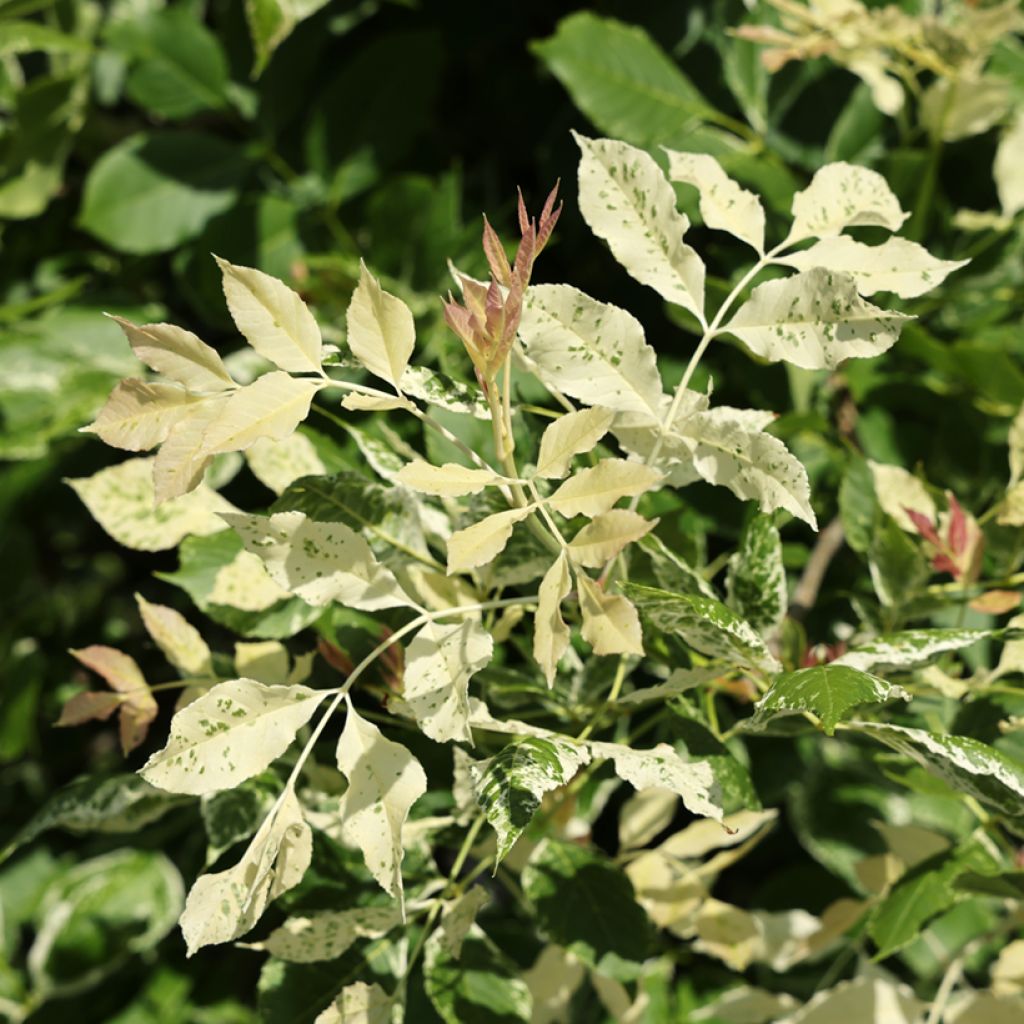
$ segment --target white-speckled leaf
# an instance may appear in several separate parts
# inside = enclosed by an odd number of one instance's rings
[[[608,511],[621,498],[643,494],[661,480],[662,475],[658,470],[640,463],[616,458],[602,459],[596,466],[580,469],[556,489],[546,500],[549,507],[570,518],[577,515],[592,517]]]
[[[358,981],[345,987],[330,1006],[316,1017],[314,1024],[392,1024],[395,1001],[393,997],[388,995],[378,984]]]
[[[173,792],[200,795],[230,788],[264,770],[290,746],[298,729],[308,721],[326,693],[299,686],[268,686],[251,679],[240,678],[219,684],[177,713],[172,720],[169,738],[165,747],[152,755],[140,773],[152,785]]]
[[[900,528],[916,535],[918,530],[907,514],[907,509],[921,514],[934,523],[937,515],[935,503],[921,479],[899,466],[883,464],[869,460],[868,465],[872,475],[876,497],[883,511],[894,519]]]
[[[406,368],[415,343],[415,326],[411,310],[401,299],[383,290],[378,282],[361,260],[359,281],[347,310],[347,340],[352,353],[367,370],[394,385],[398,385]]]
[[[534,622],[533,656],[542,670],[549,687],[553,686],[559,662],[567,650],[571,637],[571,632],[561,615],[561,603],[571,590],[571,577],[567,557],[563,551],[545,574],[538,591],[538,602]]]
[[[224,871],[200,876],[189,892],[180,922],[189,957],[204,946],[231,941],[249,931],[258,921],[269,903],[299,883],[309,865],[312,854],[312,834],[293,791],[287,790],[275,813],[267,818],[236,865]]]
[[[655,161],[647,152],[619,141],[605,139],[593,140],[573,132],[581,151],[579,170],[579,203],[581,213],[594,234],[606,241],[616,259],[637,281],[654,289],[666,300],[689,310],[699,317],[703,316],[705,267],[696,251],[681,240],[689,227],[689,220],[677,210],[674,191]]]
[[[529,357],[536,366],[538,375],[543,382],[589,405],[602,407],[618,412],[639,412],[656,418],[660,417],[662,385],[653,348],[646,343],[642,326],[631,314],[613,305],[602,303],[567,285],[535,285],[527,291],[519,332]]]
[[[596,407],[584,409],[561,416],[547,427],[542,435],[536,469],[537,477],[561,479],[567,472],[573,457],[578,454],[592,451],[609,429],[615,417],[615,413],[612,409]]]
[[[580,571],[576,576],[579,593],[579,601],[582,618],[581,635],[592,647],[596,655],[624,654],[644,655],[641,624],[636,609],[629,599],[621,594],[608,594],[602,586]]]
[[[257,269],[237,266],[218,258],[224,292],[232,318],[239,330],[255,351],[284,371],[321,373],[322,345],[320,330],[312,314],[298,293],[279,280]]]
[[[735,335],[756,355],[771,362],[784,361],[805,369],[833,369],[848,358],[868,358],[885,352],[895,344],[902,325],[913,317],[877,308],[859,297],[855,278],[847,273],[814,268],[784,279],[767,282],[756,287],[722,331]]]
[[[443,624],[430,620],[422,627],[406,650],[403,695],[423,732],[438,743],[459,740],[472,744],[472,735],[469,726],[468,684],[472,675],[490,663],[493,653],[494,642],[490,634],[475,620],[467,619],[457,624]]]
[[[596,516],[578,532],[568,546],[568,554],[576,564],[591,568],[600,568],[629,544],[643,537],[657,524],[658,520],[649,520],[629,509],[612,509]]]
[[[868,672],[908,671],[928,665],[944,653],[963,649],[994,635],[993,631],[976,629],[938,628],[934,629],[913,629],[878,636],[867,642],[858,644],[833,661],[832,665],[842,665]]]
[[[250,948],[264,951],[279,959],[295,963],[310,963],[336,959],[341,956],[360,938],[379,938],[401,923],[401,914],[396,906],[369,906],[336,911],[326,911],[309,916],[290,917],[264,940],[246,945]]]
[[[384,737],[376,726],[362,718],[349,703],[345,726],[337,745],[337,764],[350,785],[340,799],[341,833],[346,842],[362,851],[367,868],[386,892],[397,899],[404,920],[404,903],[401,864],[404,853],[400,832],[411,807],[427,790],[426,777],[421,765],[405,747]]]
[[[447,542],[447,574],[466,571],[491,562],[505,547],[516,525],[530,514],[530,508],[514,508],[506,511],[495,513],[472,525],[451,534]]]
[[[891,237],[881,244],[869,246],[845,236],[836,236],[819,241],[809,248],[779,257],[779,261],[799,271],[808,271],[816,267],[852,275],[860,295],[872,295],[879,291],[892,292],[904,298],[920,296],[941,284],[949,274],[967,264],[969,260],[954,261],[942,260],[933,256],[921,245],[899,237]]]
[[[714,157],[706,154],[681,152],[662,147],[669,159],[669,180],[690,184],[698,189],[700,213],[707,227],[728,232],[751,246],[761,255],[764,251],[765,215],[763,207],[758,197],[740,186],[728,176]]]
[[[763,635],[769,635],[781,625],[787,611],[788,595],[781,538],[770,516],[759,515],[751,519],[745,526],[736,551],[729,560],[726,582],[727,604]]]
[[[405,394],[449,411],[473,416],[478,419],[490,420],[490,412],[487,403],[478,387],[455,380],[439,372],[418,366],[409,366],[403,374],[400,383],[400,388]]]
[[[111,316],[124,332],[135,355],[150,368],[196,392],[217,392],[232,388],[235,384],[217,352],[191,332],[170,324],[162,323],[139,325],[121,317]]]
[[[245,456],[251,472],[269,489],[279,496],[294,481],[305,476],[326,474],[327,470],[311,440],[300,431],[278,440],[261,438],[246,450]]]
[[[455,497],[478,493],[487,487],[501,484],[506,479],[489,470],[468,468],[456,463],[446,463],[441,466],[435,466],[418,459],[403,466],[395,476],[395,481],[421,493],[434,495]]]
[[[839,234],[847,227],[861,225],[876,225],[895,231],[901,227],[907,217],[885,179],[876,171],[842,162],[825,165],[816,172],[807,188],[794,196],[792,211],[794,220],[788,240],[792,242],[811,237],[825,238]]]
[[[136,601],[146,630],[171,664],[185,677],[206,677],[214,675],[210,649],[196,629],[176,609],[148,602],[141,594],[135,594]]]
[[[411,605],[410,600],[389,570],[378,563],[369,545],[363,536],[341,522],[317,522],[296,511],[276,513],[268,517],[236,513],[223,517],[236,530],[248,550],[262,559],[272,580],[290,593],[315,606],[323,606],[335,602],[368,611]]]
[[[204,400],[175,384],[151,382],[130,378],[119,382],[94,421],[82,431],[96,434],[108,445],[128,451],[146,451],[163,442],[176,424],[189,415],[190,409]]]
[[[187,535],[204,536],[218,531],[223,525],[218,513],[233,511],[234,507],[210,488],[200,485],[192,492],[156,505],[153,481],[153,458],[133,458],[102,470],[90,477],[67,480],[102,528],[117,542],[134,550],[155,551],[173,548]]]

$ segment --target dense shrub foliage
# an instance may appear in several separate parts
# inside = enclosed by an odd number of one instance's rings
[[[664,8],[643,28],[591,10],[494,26],[479,11],[254,0],[246,4],[14,4],[0,19],[6,128],[0,204],[10,256],[0,404],[10,590],[0,744],[6,792],[0,1009],[9,1019],[144,1022],[635,1021],[949,1024],[1024,1019],[1021,846],[1024,829],[1024,614],[1024,373],[1019,354],[1024,147],[1024,18],[1017,3],[865,6],[854,0]],[[492,218],[462,218],[463,191]]]

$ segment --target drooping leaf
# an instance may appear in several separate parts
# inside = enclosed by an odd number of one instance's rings
[[[593,648],[593,652],[598,655],[625,654],[644,655],[641,625],[636,608],[629,599],[621,594],[607,592],[601,584],[593,580],[585,573],[579,571],[576,575],[582,619],[581,635]]]
[[[377,280],[361,261],[360,266],[360,278],[347,311],[347,342],[354,355],[365,368],[378,377],[397,387],[407,367],[415,342],[415,328],[412,313],[401,299],[384,291]]]
[[[658,520],[649,520],[628,509],[612,509],[596,516],[575,535],[568,547],[568,554],[576,564],[591,568],[599,568],[622,551],[627,545],[641,538],[657,525]]]
[[[379,938],[401,923],[402,918],[397,906],[366,906],[337,911],[325,911],[309,916],[290,917],[264,940],[249,944],[249,948],[258,949],[289,962],[303,963],[333,960],[341,956],[360,938]]]
[[[566,517],[581,515],[592,517],[608,512],[619,499],[643,494],[661,480],[662,474],[657,470],[642,463],[607,457],[594,466],[581,469],[559,486],[546,500],[548,505]]]
[[[701,572],[685,560],[679,553],[670,548],[655,534],[649,533],[637,543],[638,548],[642,550],[650,560],[652,571],[657,582],[663,589],[681,593],[693,593],[717,600],[717,593]]]
[[[449,902],[445,905],[439,925],[438,940],[446,953],[455,959],[460,957],[464,940],[473,927],[478,911],[490,901],[490,897],[483,885],[474,885],[456,899]]]
[[[172,721],[170,735],[165,747],[151,756],[141,773],[147,781],[160,788],[179,793],[202,794],[228,788],[263,771],[292,744],[297,730],[308,721],[325,696],[325,692],[301,686],[267,686],[254,680],[241,678],[221,683],[177,713]]]
[[[274,52],[291,34],[297,24],[309,17],[326,4],[327,0],[246,0],[245,11],[254,52],[253,77],[261,74]]]
[[[727,604],[764,636],[780,626],[787,609],[788,595],[781,540],[778,530],[768,516],[760,515],[749,520],[742,533],[737,551],[730,557],[726,582]]]
[[[534,621],[533,655],[544,674],[549,687],[553,686],[559,662],[567,650],[571,637],[571,632],[561,615],[561,603],[571,590],[572,583],[567,556],[562,552],[545,574],[538,591],[538,603]]]
[[[403,466],[395,478],[397,482],[423,493],[455,497],[478,493],[486,487],[498,485],[504,481],[503,477],[487,469],[468,468],[455,463],[447,463],[441,466],[435,466],[418,459]]]
[[[448,539],[447,546],[448,550],[447,565],[448,574],[468,571],[491,562],[506,546],[515,526],[530,514],[530,508],[514,508],[503,512],[495,513],[470,526],[455,532]]]
[[[611,427],[615,414],[612,409],[596,407],[580,410],[561,416],[547,427],[542,435],[535,473],[541,477],[559,479],[565,476],[573,457],[578,454],[591,451]]]

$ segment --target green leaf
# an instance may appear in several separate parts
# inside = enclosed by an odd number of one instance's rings
[[[167,251],[199,235],[209,221],[235,204],[246,170],[246,158],[238,145],[207,134],[191,131],[168,130],[137,133],[107,151],[92,167],[86,179],[78,225],[119,252],[143,254]]]
[[[207,838],[207,865],[211,865],[226,851],[237,842],[250,838],[256,833],[280,794],[282,788],[279,779],[271,772],[266,772],[243,782],[232,788],[204,796],[201,800],[201,813]]]
[[[771,518],[762,514],[749,520],[741,535],[737,551],[730,557],[726,582],[727,604],[763,635],[770,633],[780,625],[786,613],[788,596],[780,535]]]
[[[844,470],[838,496],[839,511],[846,541],[854,551],[863,554],[869,549],[878,513],[878,506],[874,491],[873,477],[866,459],[857,457],[851,459]]]
[[[0,25],[0,57],[41,51],[50,54],[78,54],[89,53],[92,48],[88,40],[71,35],[37,22],[25,20],[4,20]]]
[[[929,575],[928,567],[919,548],[890,517],[875,529],[869,552],[869,568],[874,589],[881,603],[887,607],[895,608],[905,604],[927,580]]]
[[[725,605],[715,600],[690,594],[680,594],[632,583],[623,586],[624,591],[654,628],[678,636],[691,647],[705,655],[760,671],[777,672],[781,667],[749,623],[739,617]]]
[[[782,674],[775,679],[770,689],[758,704],[755,714],[750,721],[750,729],[760,729],[777,716],[811,712],[819,718],[826,733],[832,735],[837,723],[843,720],[852,709],[864,704],[881,703],[894,698],[910,699],[902,688],[877,677],[847,666],[827,664]]]
[[[578,844],[547,839],[536,848],[522,874],[523,891],[536,910],[538,925],[550,940],[568,948],[592,968],[598,966],[605,957],[634,961],[642,961],[649,951],[650,931],[647,915],[636,902],[632,885],[626,875],[601,854]]]
[[[683,558],[680,553],[672,549],[657,535],[649,533],[638,542],[636,547],[643,551],[649,558],[654,579],[662,589],[678,593],[689,594],[717,600],[717,593],[702,573]]]

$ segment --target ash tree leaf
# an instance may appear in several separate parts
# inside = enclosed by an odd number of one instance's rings
[[[222,286],[230,313],[239,331],[254,350],[281,370],[296,373],[321,373],[322,345],[320,330],[313,315],[298,293],[278,279],[257,269],[234,265],[223,259],[215,257],[222,274]]]
[[[136,601],[143,623],[148,633],[170,663],[185,677],[210,677],[214,675],[211,651],[197,630],[176,610],[166,606],[148,602],[141,594],[135,594]]]
[[[778,672],[782,667],[752,626],[719,601],[695,595],[680,594],[629,582],[623,589],[651,625],[662,632],[678,636],[687,644],[706,656],[769,673]]]
[[[646,343],[642,326],[631,314],[613,305],[602,303],[567,285],[534,285],[528,289],[519,328],[519,334],[542,382],[590,405],[618,412],[636,412],[660,421],[663,390],[653,347]]]
[[[412,603],[390,571],[379,563],[365,538],[342,522],[317,522],[296,511],[274,513],[268,517],[237,513],[224,515],[223,519],[237,531],[247,550],[262,559],[272,580],[290,593],[318,608],[336,602],[367,611],[408,606]]]
[[[559,479],[565,476],[575,455],[591,451],[609,430],[616,414],[612,409],[595,407],[569,413],[558,418],[546,428],[541,439],[535,475],[545,478]]]
[[[316,1018],[314,1024],[391,1024],[396,1001],[390,996],[376,983],[357,981],[344,987],[330,1006],[320,1013]]]
[[[474,925],[477,914],[482,907],[491,900],[486,888],[479,884],[472,887],[461,896],[445,905],[439,925],[438,940],[447,954],[455,959],[459,959],[464,940]]]
[[[727,604],[764,636],[781,626],[789,602],[780,534],[769,516],[759,515],[749,520],[742,532],[737,550],[729,559],[726,582]]]
[[[277,958],[294,963],[320,962],[339,958],[359,939],[381,937],[403,922],[401,914],[396,906],[366,906],[337,911],[325,911],[309,916],[290,917],[264,940],[247,944],[247,948],[264,951]]]
[[[280,496],[296,481],[308,476],[327,477],[328,471],[314,444],[306,434],[298,431],[276,442],[265,437],[246,450],[245,457],[250,470],[257,479],[276,495]]]
[[[515,508],[495,513],[472,525],[451,534],[447,543],[447,569],[448,575],[458,572],[465,572],[491,562],[503,551],[511,536],[515,525],[525,519],[532,511],[528,508]]]
[[[629,961],[643,961],[649,953],[651,932],[646,913],[636,901],[633,887],[625,873],[598,852],[574,843],[545,839],[533,852],[522,874],[521,882],[526,896],[535,909],[540,930],[552,941],[564,946],[591,967],[597,967],[605,956],[613,956]]]
[[[251,679],[240,678],[221,683],[177,713],[172,720],[167,746],[152,755],[140,773],[151,784],[172,792],[200,795],[229,788],[263,771],[292,744],[297,730],[308,721],[327,693],[301,686],[268,686]]]
[[[794,196],[792,210],[794,220],[787,242],[795,242],[809,237],[826,238],[840,234],[846,227],[867,225],[883,227],[897,232],[909,215],[902,211],[898,200],[883,177],[876,171],[842,162],[836,162],[822,167],[816,172],[807,188]]]
[[[879,704],[895,698],[909,700],[909,695],[903,689],[880,678],[854,668],[831,663],[789,672],[776,677],[770,689],[759,702],[749,728],[760,729],[776,717],[810,711],[819,718],[826,733],[833,734],[836,724],[845,719],[854,708],[867,704]]]
[[[360,261],[360,277],[347,311],[347,342],[355,357],[369,372],[393,385],[397,388],[407,367],[415,342],[415,327],[412,312],[401,299],[384,291],[377,280]]]
[[[435,370],[417,366],[410,366],[405,369],[400,382],[400,389],[404,394],[452,412],[473,416],[478,419],[490,420],[490,410],[479,388],[454,379]]]
[[[594,140],[572,132],[581,152],[579,171],[579,203],[581,213],[594,234],[605,241],[618,261],[637,281],[654,289],[667,301],[683,307],[701,319],[703,315],[705,267],[696,251],[681,240],[689,227],[688,218],[677,210],[674,191],[655,161],[647,152],[622,142],[606,139]]]
[[[829,1024],[843,1022],[862,1024],[919,1024],[928,1005],[917,999],[909,986],[896,983],[883,976],[864,974],[851,980],[841,982],[833,987],[817,993],[800,1008],[786,1018],[786,1024]]]
[[[209,397],[190,409],[188,416],[182,418],[171,430],[161,446],[152,464],[153,489],[155,502],[161,506],[175,498],[180,498],[199,488],[204,475],[214,458],[207,448],[207,430],[220,419],[227,401],[227,394]]]
[[[83,428],[83,432],[93,433],[110,446],[130,451],[146,451],[163,442],[176,424],[189,414],[190,407],[202,402],[202,398],[191,394],[178,385],[128,378],[118,383],[93,422]]]
[[[997,148],[993,169],[1001,210],[1006,217],[1013,217],[1024,207],[1024,114],[1018,113],[1009,127],[1002,135]]]
[[[242,782],[235,787],[204,795],[200,800],[200,811],[206,836],[206,866],[212,865],[226,852],[241,841],[252,839],[281,796],[284,787],[280,779],[271,769]]]
[[[869,460],[868,464],[878,502],[884,512],[892,518],[902,530],[916,535],[917,529],[907,510],[918,513],[934,523],[937,516],[936,506],[923,481],[900,466],[884,464]]]
[[[843,665],[866,672],[906,671],[926,666],[945,653],[964,649],[982,640],[1000,636],[1002,631],[971,629],[915,629],[880,635],[867,642],[858,644],[834,660],[833,665]]]
[[[238,863],[225,871],[201,875],[189,892],[180,922],[189,957],[204,946],[228,942],[248,932],[258,921],[269,903],[298,884],[302,879],[312,859],[312,831],[303,816],[302,809],[293,791],[288,789],[274,812],[268,816]]]
[[[759,198],[748,190],[744,189],[728,176],[714,157],[706,154],[682,152],[662,147],[668,158],[669,166],[668,176],[671,181],[687,183],[698,189],[700,213],[707,227],[728,232],[753,247],[760,256],[764,254],[765,213]]]
[[[589,762],[590,756],[586,748],[551,734],[547,737],[525,736],[506,746],[494,757],[471,765],[469,770],[479,804],[497,836],[496,866],[509,853],[516,841],[529,824],[540,805],[543,795],[568,783],[582,766]]]
[[[717,593],[702,573],[691,565],[676,552],[669,548],[656,534],[649,533],[638,542],[638,546],[649,558],[652,571],[657,582],[662,589],[683,593],[692,593],[717,600]]]
[[[494,647],[493,638],[478,621],[468,619],[454,625],[427,621],[406,649],[403,696],[424,733],[437,742],[459,740],[472,744],[472,735],[469,724],[468,684],[472,675],[490,663]]]
[[[815,267],[790,277],[758,285],[721,331],[735,335],[756,355],[771,362],[784,361],[805,369],[833,369],[847,359],[872,357],[886,351],[895,344],[903,324],[913,317],[877,308],[859,297],[855,278],[851,274]]]
[[[640,539],[657,525],[658,520],[649,520],[628,509],[613,509],[597,515],[577,533],[568,546],[568,554],[575,563],[590,568],[600,568],[612,558],[616,556],[629,544]]]
[[[970,260],[952,261],[942,260],[933,256],[921,245],[899,237],[890,238],[880,245],[869,246],[845,236],[836,236],[819,241],[810,248],[777,257],[778,262],[803,272],[817,267],[852,275],[860,295],[872,295],[879,291],[892,292],[904,298],[918,297],[941,284],[949,274],[966,265]]]
[[[593,517],[606,512],[621,498],[643,494],[662,479],[662,474],[656,469],[640,463],[616,458],[603,459],[594,466],[581,469],[559,486],[546,500],[547,505],[568,518],[578,515]]]
[[[341,834],[345,842],[362,851],[367,868],[386,892],[397,899],[403,921],[405,913],[401,865],[404,854],[401,832],[411,807],[427,790],[426,776],[420,763],[405,747],[384,737],[376,726],[362,718],[349,701],[346,723],[337,745],[337,764],[349,784],[340,801]]]
[[[533,656],[543,672],[549,688],[553,686],[559,662],[568,648],[571,638],[571,632],[561,615],[561,603],[571,591],[572,583],[567,556],[563,551],[544,575],[538,591],[538,603],[534,620]]]
[[[582,618],[581,636],[590,644],[597,655],[625,654],[644,655],[641,625],[636,607],[625,595],[607,593],[601,584],[593,580],[586,573],[578,572],[576,578],[579,591],[579,601]]]
[[[469,468],[453,463],[447,463],[441,466],[435,466],[418,459],[405,465],[395,476],[395,481],[416,491],[433,495],[456,497],[479,493],[486,487],[500,485],[506,479],[490,470]]]

